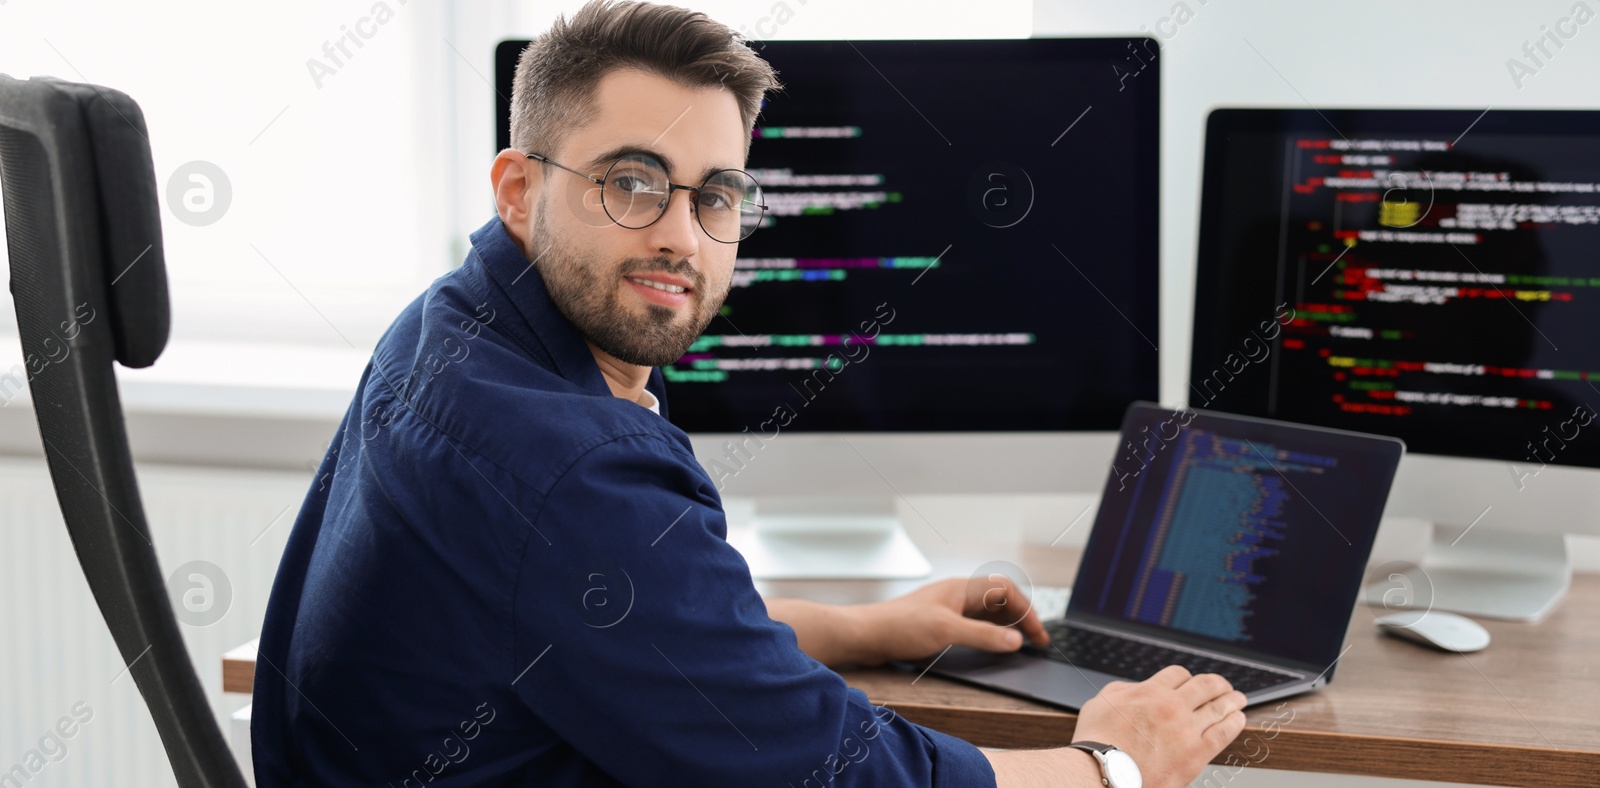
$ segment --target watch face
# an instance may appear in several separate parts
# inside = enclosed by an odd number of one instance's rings
[[[1142,776],[1137,766],[1131,757],[1121,750],[1112,750],[1103,754],[1107,775],[1113,788],[1142,788]]]

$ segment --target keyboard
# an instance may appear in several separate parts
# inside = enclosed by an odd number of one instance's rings
[[[1085,669],[1090,669],[1129,680],[1142,681],[1169,665],[1181,665],[1193,674],[1214,673],[1226,678],[1236,690],[1246,693],[1298,679],[1292,674],[1255,668],[1202,655],[1075,627],[1062,620],[1053,620],[1044,625],[1052,641],[1042,648],[1026,643],[1023,651]]]

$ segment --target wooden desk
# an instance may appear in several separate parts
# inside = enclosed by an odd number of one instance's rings
[[[1463,655],[1431,651],[1378,633],[1372,608],[1357,606],[1346,637],[1347,648],[1329,685],[1319,691],[1247,710],[1248,728],[1214,763],[1279,769],[1502,785],[1600,786],[1600,576],[1578,575],[1561,607],[1538,625],[1483,620],[1495,642],[1482,653]],[[1030,748],[1058,746],[1070,741],[1077,716],[1052,707],[947,680],[890,669],[841,670],[848,682],[908,719],[987,747]],[[1039,585],[1071,585],[1080,551],[1023,546],[1010,558]],[[1212,784],[1226,785],[1230,772],[1224,765]],[[936,546],[919,540],[932,555]]]
[[[1235,743],[1217,759],[1211,785],[1228,785],[1229,765],[1497,785],[1600,786],[1600,575],[1578,575],[1561,607],[1539,624],[1482,621],[1495,640],[1487,650],[1469,655],[1438,653],[1377,633],[1371,608],[1357,606],[1347,636],[1347,649],[1328,688],[1246,711],[1251,723]],[[840,670],[850,684],[910,720],[991,748],[1058,747],[1070,741],[1077,716],[1052,707],[944,680],[888,668]],[[1079,550],[997,544],[946,543],[912,527],[913,536],[935,565],[935,576],[969,576],[989,560],[1014,561],[1038,585],[1071,585]],[[926,582],[792,582],[758,584],[766,597],[801,596],[828,602],[858,602],[892,597]],[[231,651],[224,659],[224,691],[250,693],[254,667],[253,643]]]

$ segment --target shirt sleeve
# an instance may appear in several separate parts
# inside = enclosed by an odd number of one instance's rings
[[[572,748],[624,784],[823,786],[995,786],[995,776],[986,758],[970,743],[900,719],[890,708],[873,706],[861,691],[849,688],[840,676],[799,650],[793,628],[770,619],[741,556],[725,541],[726,523],[715,489],[693,458],[661,437],[639,435],[617,438],[587,452],[549,489],[523,559],[514,599],[512,667],[517,695]]]

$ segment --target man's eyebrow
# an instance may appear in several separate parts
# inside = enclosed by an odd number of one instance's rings
[[[648,155],[660,161],[670,174],[674,169],[672,161],[669,156],[645,146],[630,144],[624,144],[603,152],[587,162],[585,168],[593,170],[608,166],[617,159],[630,155]],[[702,172],[693,185],[702,183],[713,174],[723,170],[740,168],[709,165]]]

